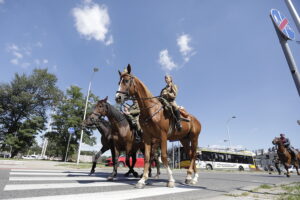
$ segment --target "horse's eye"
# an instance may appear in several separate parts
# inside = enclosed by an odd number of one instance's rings
[[[127,84],[129,81],[130,80],[125,80],[123,81]]]

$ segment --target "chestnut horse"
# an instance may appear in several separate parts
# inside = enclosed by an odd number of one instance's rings
[[[157,97],[154,97],[145,85],[136,77],[131,74],[131,67],[129,64],[126,71],[122,73],[119,70],[120,77],[119,88],[116,94],[116,102],[122,103],[127,99],[132,98],[137,100],[141,111],[139,120],[143,131],[143,137],[145,144],[145,161],[143,177],[138,182],[136,185],[137,188],[142,188],[145,186],[145,182],[148,178],[148,170],[150,163],[150,159],[151,141],[153,137],[161,140],[161,153],[162,161],[167,170],[169,178],[167,185],[169,187],[175,187],[175,181],[173,177],[172,172],[168,164],[167,155],[167,140],[174,141],[179,140],[183,146],[187,154],[190,158],[190,165],[187,171],[186,184],[196,184],[198,180],[198,176],[195,163],[198,143],[198,139],[201,129],[201,124],[194,116],[188,115],[189,122],[183,121],[182,124],[182,128],[179,132],[173,127],[174,121],[163,109],[163,106]],[[194,178],[192,176],[194,172]]]
[[[279,159],[284,166],[287,172],[286,175],[288,177],[290,177],[289,169],[291,165],[295,165],[294,166],[296,169],[298,175],[300,175],[299,171],[298,170],[300,162],[300,154],[298,151],[298,155],[297,153],[296,158],[292,159],[292,156],[290,152],[284,147],[283,143],[280,138],[276,137],[275,137],[272,142],[273,144],[278,146],[277,151],[277,152]]]

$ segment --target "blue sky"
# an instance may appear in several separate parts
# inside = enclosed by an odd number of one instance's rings
[[[15,73],[29,73],[35,68],[47,68],[58,77],[58,86],[64,91],[71,85],[78,85],[86,95],[93,67],[101,68],[95,75],[92,84],[92,92],[101,98],[107,96],[113,103],[119,77],[117,70],[122,70],[129,62],[133,69],[133,73],[145,83],[155,96],[165,86],[164,75],[170,73],[179,88],[177,102],[198,118],[203,126],[199,140],[199,146],[215,145],[220,146],[228,146],[224,141],[227,137],[226,121],[234,114],[237,118],[229,122],[231,142],[233,146],[240,146],[250,149],[269,148],[273,138],[283,131],[290,138],[294,146],[300,148],[300,127],[296,122],[300,117],[300,100],[286,61],[269,16],[270,10],[274,7],[287,16],[299,41],[299,34],[283,0],[196,0],[182,1],[176,0],[154,1],[113,1],[33,0],[29,1],[15,0],[0,0],[0,82],[5,83],[11,81]],[[289,43],[296,61],[300,67],[300,45],[294,42]],[[294,0],[295,7],[300,13],[300,2]],[[99,144],[93,148],[98,150]]]

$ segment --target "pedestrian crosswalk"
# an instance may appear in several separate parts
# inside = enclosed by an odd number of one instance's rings
[[[15,199],[22,200],[20,199],[46,200],[51,199],[60,200],[58,199],[66,200],[70,199],[72,200],[81,199],[79,200],[88,199],[107,199],[111,200],[140,199],[152,197],[158,197],[164,195],[173,195],[200,190],[196,187],[185,186],[178,183],[176,188],[167,188],[164,181],[157,181],[153,184],[148,186],[144,189],[135,189],[134,186],[138,180],[134,178],[124,178],[121,173],[114,182],[110,182],[106,180],[108,173],[98,173],[94,176],[88,176],[88,172],[80,171],[47,170],[37,170],[13,169],[10,172],[9,179],[2,192],[2,198],[7,199]]]

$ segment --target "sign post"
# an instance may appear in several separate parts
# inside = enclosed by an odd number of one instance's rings
[[[286,17],[281,14],[278,10],[274,9],[272,9],[270,15],[272,21],[279,39],[281,45],[287,61],[294,81],[300,97],[300,80],[299,73],[297,70],[297,66],[292,54],[292,53],[287,42],[289,40],[294,40],[295,38],[295,34],[291,27],[290,28],[289,23]]]
[[[67,160],[67,158],[69,146],[71,137],[71,135],[75,133],[75,129],[73,127],[69,127],[71,128],[68,128],[69,137],[67,147],[65,158],[65,163]]]

